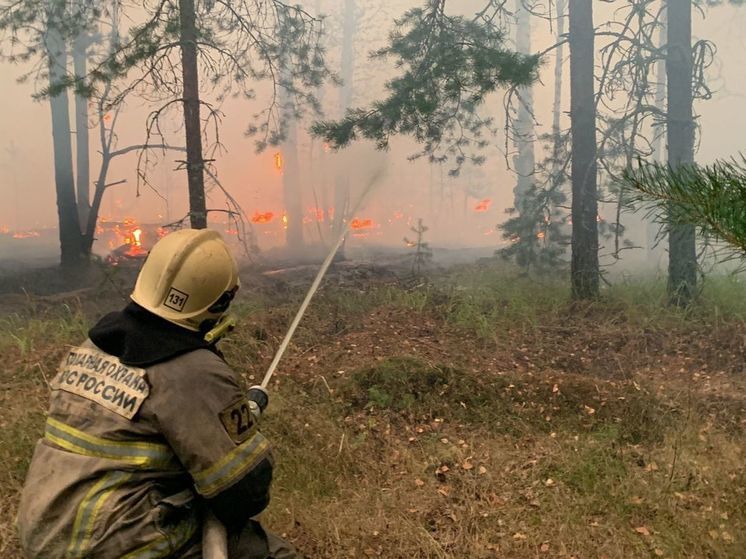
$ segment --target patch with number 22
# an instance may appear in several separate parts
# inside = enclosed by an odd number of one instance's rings
[[[248,399],[243,397],[230,405],[219,414],[221,422],[232,440],[237,444],[241,444],[251,437],[254,431],[254,421],[250,409]]]

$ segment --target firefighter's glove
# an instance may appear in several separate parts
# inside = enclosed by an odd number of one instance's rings
[[[269,395],[265,388],[258,385],[250,387],[247,395],[252,414],[256,422],[259,421],[264,411],[267,407],[269,402]]]

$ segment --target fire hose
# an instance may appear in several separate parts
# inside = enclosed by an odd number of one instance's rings
[[[293,336],[311,301],[318,289],[340,247],[343,243],[351,227],[351,221],[348,221],[323,262],[300,307],[282,341],[260,385],[251,387],[249,391],[250,404],[255,404],[257,415],[260,416],[268,402],[267,388]],[[204,559],[228,559],[227,534],[225,527],[215,515],[208,511],[203,527],[202,553]],[[380,171],[373,175],[353,210],[353,214],[359,210],[368,193],[377,182],[381,175]]]

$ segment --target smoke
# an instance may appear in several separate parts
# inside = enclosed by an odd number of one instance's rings
[[[489,252],[508,243],[496,226],[508,219],[505,210],[512,205],[516,176],[510,169],[512,154],[501,131],[490,143],[483,167],[465,167],[457,178],[449,175],[450,165],[408,159],[418,148],[412,140],[399,138],[383,153],[364,140],[337,154],[306,133],[310,120],[301,123],[296,145],[301,181],[304,243],[329,246],[342,223],[356,224],[348,240],[347,248],[384,246],[405,250],[403,239],[420,218],[428,228],[427,240],[433,247],[480,247]],[[49,103],[30,98],[37,87],[33,82],[15,83],[31,66],[0,65],[0,80],[6,108],[3,114],[0,159],[0,259],[22,257],[31,248],[53,255],[56,249],[56,215]],[[250,116],[270,93],[263,85],[254,100],[228,98],[221,102],[220,142],[226,148],[213,151],[214,169],[221,182],[246,212],[258,246],[265,251],[285,245],[286,202],[283,198],[283,168],[278,169],[277,158],[285,156],[286,145],[256,153],[253,140],[244,134]],[[138,158],[136,152],[118,159],[109,173],[110,181],[127,181],[108,190],[102,205],[102,223],[94,251],[106,256],[131,234],[125,220],[147,231],[177,220],[187,214],[186,175],[178,161],[184,156],[173,152],[154,153],[147,171],[150,188],[137,179]],[[715,99],[697,104],[701,133],[698,160],[706,163],[742,151],[741,131],[746,129],[746,113],[740,109],[746,88],[746,68],[739,59],[743,50],[743,9],[727,5],[708,11],[705,19],[695,16],[695,36],[714,40],[719,48]],[[370,62],[366,53],[383,45],[396,17],[421,1],[358,1],[359,19],[354,38],[352,106],[365,105],[380,96],[383,84],[396,72],[383,61]],[[144,121],[152,108],[146,99],[132,98],[122,109],[116,132],[120,146],[144,141]],[[551,131],[554,82],[551,54],[534,89],[537,136]],[[340,65],[344,2],[321,1],[320,6],[327,16],[329,64]],[[552,26],[537,17],[532,22],[532,49],[543,50],[554,42]],[[643,223],[638,217],[625,216],[630,244],[643,247],[647,241]],[[326,115],[339,116],[340,92],[330,85],[319,94]],[[167,134],[173,145],[181,145],[180,107],[167,114]],[[487,99],[489,111],[501,124],[504,120],[502,94]],[[235,224],[222,213],[211,215],[212,225],[230,236]],[[223,211],[227,206],[218,188],[208,192],[208,207]],[[597,3],[596,21],[615,18],[615,6]],[[91,138],[92,176],[96,176],[100,149],[94,129]],[[648,261],[645,249],[627,251],[625,258]],[[355,202],[371,182],[375,183],[359,208]],[[563,99],[563,125],[567,125],[568,98]],[[607,207],[601,217],[611,222],[615,217]],[[543,158],[541,143],[535,142],[537,159]]]

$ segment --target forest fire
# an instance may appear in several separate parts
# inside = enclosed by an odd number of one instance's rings
[[[351,221],[350,227],[351,229],[356,230],[371,229],[375,227],[375,222],[371,219],[360,219],[356,218]]]
[[[493,200],[489,199],[485,199],[483,200],[482,200],[477,204],[475,208],[475,212],[479,213],[483,213],[488,211],[491,206]]]
[[[276,170],[279,174],[283,174],[284,168],[284,160],[283,156],[281,152],[276,152],[274,155],[274,166]]]
[[[149,250],[156,241],[168,233],[167,229],[157,226],[144,226],[139,224],[132,218],[127,217],[121,222],[111,222],[103,219],[96,233],[103,236],[111,235],[107,243],[111,251],[105,259],[108,263],[115,266],[125,262],[143,260],[147,255]]]
[[[270,223],[274,218],[274,212],[269,212],[261,213],[256,211],[251,219],[252,223],[259,224],[263,224]]]

